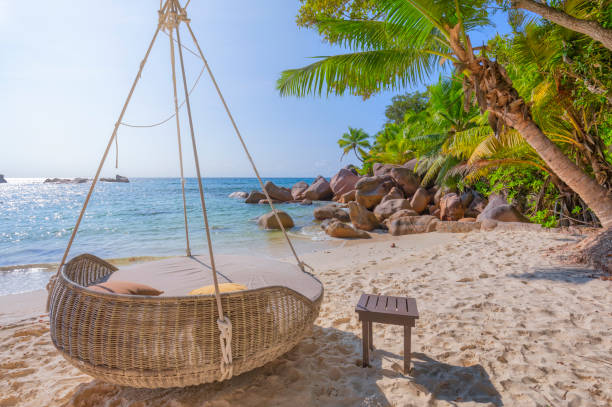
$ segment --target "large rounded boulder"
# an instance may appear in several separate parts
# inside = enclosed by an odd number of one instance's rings
[[[265,229],[281,229],[277,219],[273,211],[263,215],[258,218],[258,225]],[[286,212],[282,211],[277,211],[278,216],[284,228],[287,229],[294,227],[294,223],[292,219]]]
[[[420,187],[415,192],[410,202],[412,209],[421,214],[427,207],[432,197],[424,188]]]
[[[402,189],[407,196],[411,196],[416,192],[420,185],[420,181],[416,174],[411,170],[407,168],[403,167],[395,167],[390,170],[389,174],[393,179]]]
[[[290,190],[286,188],[280,187],[276,185],[271,181],[267,181],[264,186],[264,189],[272,199],[282,202],[291,201],[293,198]]]
[[[389,233],[394,236],[411,234],[432,232],[436,230],[436,225],[438,224],[438,220],[434,217],[429,215],[425,215],[421,216],[407,216],[394,219],[388,223]]]
[[[505,196],[498,194],[492,194],[489,198],[489,202],[482,212],[477,218],[478,221],[493,220],[500,222],[518,222],[529,223],[529,220],[523,215],[513,206],[508,203]]]
[[[366,208],[371,209],[380,203],[385,195],[387,195],[395,185],[393,179],[389,176],[376,176],[372,177],[363,177],[356,183],[355,187],[356,189],[355,200]]]
[[[380,203],[384,203],[386,201],[394,199],[404,199],[404,196],[402,190],[397,187],[393,187],[383,198]]]
[[[292,186],[291,191],[292,198],[295,200],[301,200],[305,199],[304,196],[306,190],[308,189],[309,185],[304,181],[300,181],[298,182]]]
[[[359,181],[360,177],[350,170],[343,167],[337,174],[333,176],[330,182],[330,186],[332,191],[334,195],[338,197],[355,189],[355,184]]]
[[[465,209],[462,204],[460,197],[455,193],[449,193],[444,195],[440,201],[440,220],[457,221],[464,217]]]
[[[328,181],[322,176],[318,176],[314,182],[307,188],[304,194],[304,198],[314,201],[321,200],[330,200],[333,196],[333,192]]]
[[[350,220],[349,214],[344,210],[335,206],[334,204],[329,204],[331,205],[327,205],[319,207],[314,210],[314,215],[315,219],[320,220],[331,219],[335,219],[339,220],[343,222],[349,222]]]
[[[247,198],[249,194],[243,191],[236,191],[231,193],[227,196],[230,198],[239,199],[245,199]]]
[[[407,199],[392,199],[380,204],[374,209],[374,214],[379,222],[383,222],[387,218],[391,216],[396,212],[403,210],[407,210],[412,209],[410,203]]]
[[[379,222],[375,215],[370,211],[362,205],[357,202],[348,202],[349,213],[350,219],[354,226],[360,229],[368,231],[374,230],[375,228],[379,227]]]
[[[259,191],[254,190],[249,193],[249,194],[244,203],[255,204],[259,203],[259,201],[266,199],[266,195]]]
[[[371,238],[370,234],[365,231],[357,229],[352,225],[337,220],[333,220],[327,224],[325,228],[325,232],[330,236],[338,238]]]

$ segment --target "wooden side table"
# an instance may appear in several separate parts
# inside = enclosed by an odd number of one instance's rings
[[[359,316],[359,319],[362,323],[363,367],[369,366],[369,351],[374,349],[373,343],[372,326],[372,322],[387,324],[400,325],[404,327],[404,374],[408,374],[411,361],[411,328],[415,326],[415,321],[419,316],[415,298],[386,296],[369,294],[362,294],[355,309]]]

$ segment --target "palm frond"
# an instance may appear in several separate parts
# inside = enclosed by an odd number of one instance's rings
[[[277,88],[282,96],[294,95],[301,97],[311,94],[320,96],[324,93],[329,96],[330,94],[343,95],[347,90],[356,95],[368,95],[384,90],[395,90],[417,83],[430,75],[439,57],[416,49],[404,50],[377,50],[325,57],[314,63],[302,68],[284,71],[277,82]]]

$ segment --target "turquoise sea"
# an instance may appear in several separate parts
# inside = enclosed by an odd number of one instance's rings
[[[128,183],[98,183],[68,258],[86,252],[104,258],[181,255],[185,254],[185,239],[180,182],[179,178],[137,178]],[[0,271],[0,295],[33,290],[44,287],[49,277],[49,271],[43,267],[20,267],[9,271],[7,266],[56,263],[60,261],[89,188],[90,184],[44,184],[43,179],[7,178],[8,184],[0,184]],[[261,230],[256,223],[256,218],[270,210],[268,205],[246,204],[241,200],[227,197],[232,192],[260,189],[256,178],[205,178],[204,183],[205,195],[215,252],[223,253],[236,252],[290,258],[290,252],[280,232]],[[278,208],[289,213],[297,226],[289,232],[299,252],[311,251],[326,245],[326,236],[313,219],[313,208],[324,203],[315,203],[311,207],[297,204],[279,204]],[[207,249],[197,183],[195,177],[186,181],[186,192],[192,253],[204,253]],[[302,178],[270,178],[276,185],[289,187],[301,180],[311,183],[314,179]]]

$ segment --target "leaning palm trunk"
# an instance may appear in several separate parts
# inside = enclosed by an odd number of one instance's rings
[[[549,6],[544,3],[537,2],[532,0],[511,0],[512,8],[519,8],[533,12],[550,21],[570,30],[584,34],[604,45],[608,49],[612,50],[612,30],[605,28],[596,21],[580,19],[572,16],[563,11]]]
[[[603,227],[612,227],[612,194],[571,161],[542,131],[532,119],[529,107],[519,95],[503,67],[497,63],[483,56],[479,57],[475,56],[468,38],[464,38],[465,49],[459,37],[462,28],[458,25],[450,30],[450,43],[453,50],[458,57],[459,62],[455,63],[458,70],[467,71],[469,75],[465,85],[466,99],[469,101],[473,92],[482,112],[489,111],[489,122],[496,135],[506,126],[515,129],[540,156],[553,172],[574,191],[576,192],[598,217]]]

